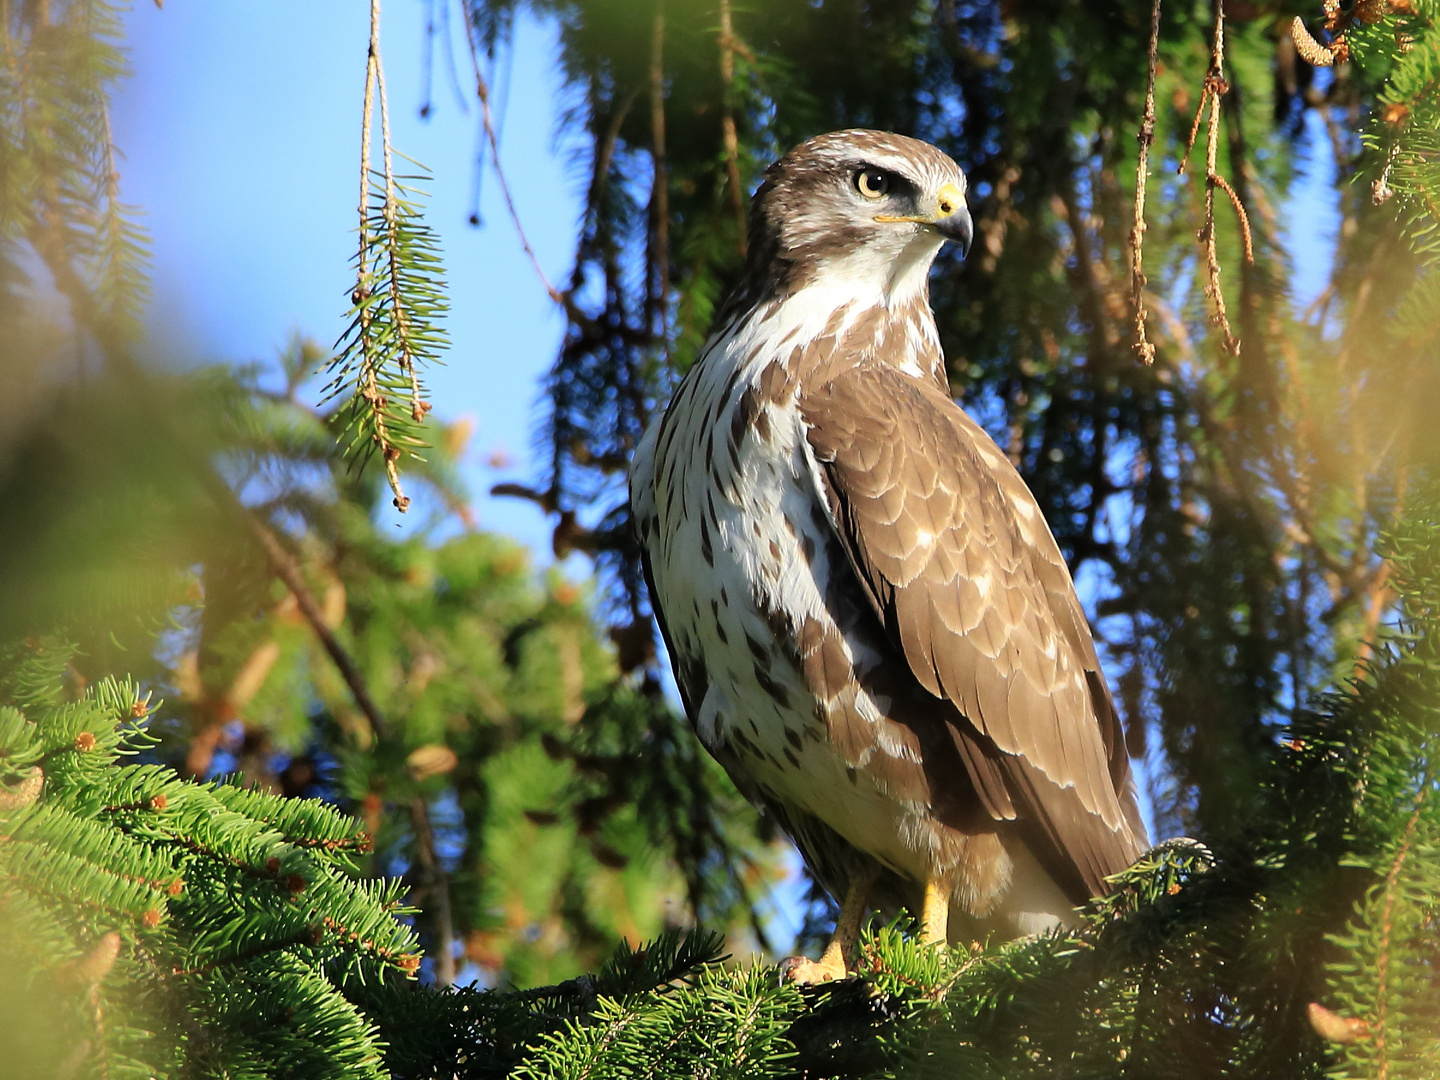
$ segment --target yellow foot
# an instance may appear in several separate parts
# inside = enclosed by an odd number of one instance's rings
[[[813,961],[803,957],[790,957],[780,964],[781,979],[803,985],[810,985],[847,978],[850,974],[845,958],[854,948],[866,910],[866,897],[875,873],[873,866],[852,880],[847,889],[833,935],[819,961]]]
[[[924,892],[920,931],[921,941],[926,944],[938,946],[943,952],[947,943],[950,894],[938,879],[931,878],[926,880]]]
[[[782,981],[794,982],[799,985],[810,985],[847,978],[849,974],[843,962],[830,956],[830,949],[819,962],[800,956],[790,957],[780,962],[779,969]]]

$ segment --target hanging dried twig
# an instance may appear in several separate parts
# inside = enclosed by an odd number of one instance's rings
[[[370,286],[367,262],[370,244],[368,210],[370,186],[370,157],[374,102],[378,83],[381,107],[387,203],[392,190],[392,160],[389,143],[387,105],[385,98],[379,48],[380,0],[372,0],[363,116],[359,208],[359,275],[356,292],[363,301]],[[384,399],[377,386],[376,375],[378,365],[372,358],[373,348],[370,330],[372,315],[368,307],[362,306],[360,311],[361,341],[366,357],[362,395],[374,410],[376,439],[380,446],[396,507],[405,513],[410,501],[404,494],[399,481],[397,467],[398,451],[392,444],[385,420]]]
[[[1223,76],[1224,52],[1224,8],[1221,0],[1215,0],[1215,23],[1211,64],[1204,81],[1200,101],[1178,172],[1184,175],[1207,105],[1209,109],[1206,156],[1206,187],[1204,221],[1197,235],[1205,250],[1207,269],[1206,293],[1214,305],[1214,321],[1223,334],[1225,351],[1238,356],[1240,343],[1232,332],[1221,286],[1221,271],[1216,242],[1214,203],[1216,187],[1227,194],[1235,210],[1241,227],[1246,263],[1253,263],[1253,242],[1248,216],[1240,199],[1228,181],[1217,172],[1221,99],[1230,86]]]
[[[1151,19],[1151,32],[1149,41],[1147,85],[1144,115],[1137,139],[1139,145],[1134,206],[1134,221],[1131,234],[1132,260],[1131,298],[1135,330],[1135,350],[1144,365],[1153,365],[1156,347],[1147,339],[1144,291],[1147,280],[1143,270],[1143,236],[1146,230],[1144,213],[1148,175],[1148,152],[1153,142],[1156,118],[1155,107],[1155,87],[1161,6],[1161,0],[1154,0]]]

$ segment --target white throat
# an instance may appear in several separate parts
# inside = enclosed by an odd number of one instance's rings
[[[945,240],[937,232],[922,228],[915,231],[898,253],[882,244],[865,244],[844,256],[827,260],[806,288],[820,290],[832,297],[844,297],[859,302],[861,307],[881,306],[891,309],[906,306],[927,290],[930,268]]]

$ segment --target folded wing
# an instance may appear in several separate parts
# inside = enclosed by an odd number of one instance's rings
[[[1098,664],[1094,643],[1063,558],[1030,491],[990,438],[941,389],[879,364],[856,367],[802,394],[800,405],[817,465],[818,484],[860,586],[915,679],[933,696],[953,704],[950,729],[976,791],[993,819],[1015,821],[1050,874],[1076,901],[1105,892],[1103,879],[1135,860],[1145,843],[1119,721]]]

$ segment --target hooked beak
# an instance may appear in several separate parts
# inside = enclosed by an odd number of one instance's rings
[[[957,211],[932,223],[946,238],[957,243],[960,249],[960,255],[962,259],[967,255],[973,238],[973,223],[968,210],[962,205]]]
[[[877,215],[874,220],[882,222],[912,222],[932,226],[946,238],[959,244],[962,259],[968,252],[973,238],[973,222],[965,205],[963,194],[957,185],[946,182],[937,193],[935,211],[929,216],[911,216]]]

